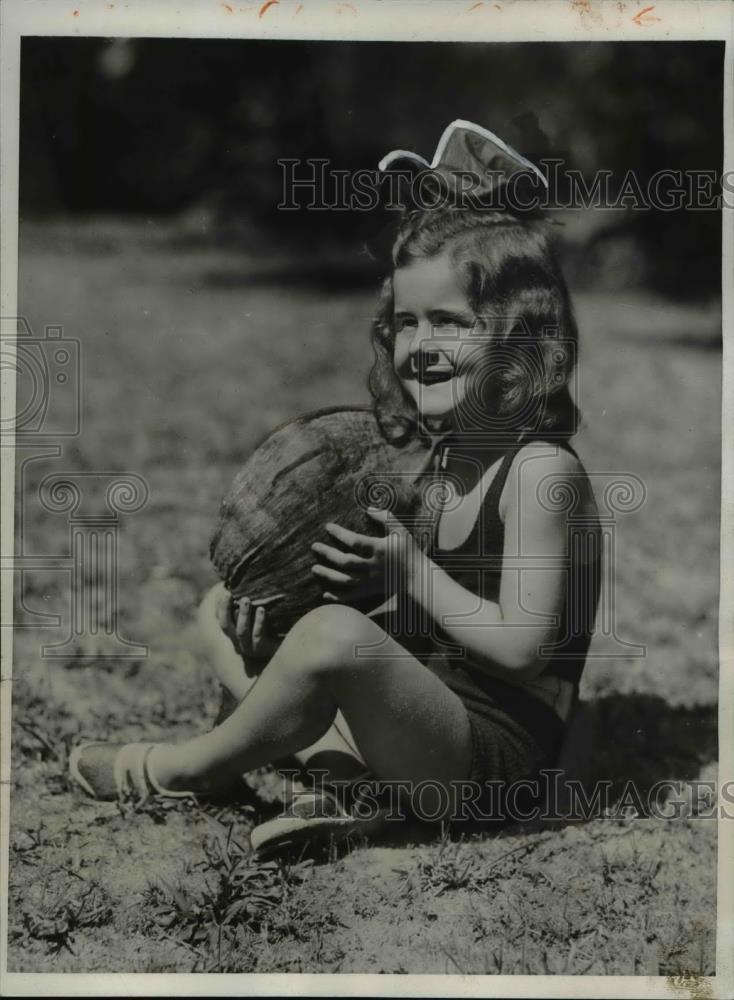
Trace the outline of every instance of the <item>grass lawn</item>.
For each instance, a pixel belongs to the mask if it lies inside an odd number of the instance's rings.
[[[273,811],[280,785],[272,771],[252,775],[252,793],[235,806],[154,803],[132,817],[113,805],[85,801],[66,783],[67,750],[81,738],[182,738],[212,725],[219,696],[192,639],[196,604],[215,578],[206,554],[220,496],[247,452],[277,423],[320,406],[365,402],[373,291],[355,279],[359,263],[313,258],[297,267],[282,253],[216,248],[182,227],[94,220],[22,226],[19,306],[38,336],[51,323],[81,342],[83,430],[56,458],[41,447],[17,450],[23,557],[68,553],[68,514],[50,512],[38,502],[38,484],[52,472],[134,471],[151,490],[146,508],[121,519],[119,550],[119,633],[148,647],[148,654],[110,661],[105,635],[80,641],[77,658],[43,658],[39,647],[62,640],[65,628],[38,628],[38,613],[57,614],[68,628],[69,575],[44,567],[23,572],[14,653],[9,970],[20,972],[164,972],[168,971],[528,973],[711,975],[715,972],[716,828],[691,805],[677,821],[626,816],[451,839],[409,828],[385,842],[354,845],[329,863],[255,864],[248,856],[247,831],[259,817]],[[630,778],[644,791],[660,778],[688,782],[716,777],[720,402],[719,317],[714,307],[681,307],[637,293],[595,295],[580,291],[575,298],[583,344],[579,394],[586,421],[577,447],[601,488],[612,473],[636,474],[646,485],[645,505],[616,519],[614,564],[615,634],[597,636],[581,688],[591,738],[586,776],[611,781],[616,795]],[[645,645],[645,656],[625,655],[621,642]]]

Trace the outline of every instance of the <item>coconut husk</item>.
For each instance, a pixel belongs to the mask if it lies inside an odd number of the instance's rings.
[[[248,596],[254,604],[267,607],[269,628],[277,635],[284,635],[303,614],[323,603],[324,582],[311,573],[317,559],[310,547],[315,540],[335,544],[323,527],[329,520],[359,533],[376,537],[384,534],[383,527],[366,513],[367,505],[390,509],[425,546],[434,520],[426,493],[434,479],[431,451],[418,438],[402,448],[389,443],[382,435],[371,408],[325,408],[278,427],[250,455],[222,500],[217,529],[209,549],[213,563],[233,597]],[[348,603],[363,610],[379,606],[389,594],[388,580],[381,592],[357,596]]]

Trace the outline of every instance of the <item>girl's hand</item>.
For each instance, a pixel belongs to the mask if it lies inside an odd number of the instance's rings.
[[[248,596],[235,599],[228,595],[217,607],[217,614],[220,626],[231,641],[244,662],[246,675],[251,676],[259,674],[279,646],[279,641],[268,633],[265,608],[261,606],[254,609]]]
[[[418,549],[413,537],[397,518],[388,511],[368,507],[367,513],[386,528],[384,538],[376,538],[355,532],[333,523],[326,523],[325,529],[340,547],[318,542],[311,545],[320,562],[313,566],[312,571],[325,585],[324,597],[333,600],[345,600],[391,592],[402,588],[405,576],[412,564],[412,558]]]

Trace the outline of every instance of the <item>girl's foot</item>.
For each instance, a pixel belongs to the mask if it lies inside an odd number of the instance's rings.
[[[161,744],[151,743],[133,743],[118,745],[102,742],[88,742],[72,750],[69,761],[69,777],[89,795],[100,800],[114,800],[135,795],[141,803],[152,795],[178,798],[195,796],[193,791],[178,791],[166,788],[159,783],[151,766],[151,752]]]
[[[297,794],[292,801],[287,812],[254,828],[250,835],[251,846],[259,859],[282,853],[302,854],[307,848],[314,850],[338,843],[353,835],[364,835],[379,831],[385,823],[386,811],[381,809],[372,817],[365,819],[346,812],[334,796],[323,790],[318,792],[308,791]]]

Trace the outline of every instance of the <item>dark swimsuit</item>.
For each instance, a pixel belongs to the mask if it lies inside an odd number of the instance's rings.
[[[546,703],[523,688],[495,679],[470,663],[431,622],[415,605],[411,629],[406,629],[405,613],[385,612],[370,616],[458,695],[466,708],[472,735],[472,759],[469,779],[482,785],[489,781],[506,783],[534,777],[541,768],[555,765],[566,725],[558,714]],[[500,498],[513,462],[521,446],[508,450],[483,500],[479,518],[468,538],[456,549],[442,550],[437,544],[437,524],[429,551],[432,560],[464,587],[488,600],[498,602],[504,544],[504,526],[499,513]],[[593,628],[600,587],[600,560],[594,531],[595,521],[589,525],[577,520],[582,534],[568,540],[570,556],[566,606],[562,619],[566,624],[563,640],[543,671],[572,682],[575,700]],[[217,723],[228,716],[236,704],[230,696],[222,705]],[[570,446],[561,444],[566,449],[576,454]]]
[[[380,623],[460,697],[468,713],[472,736],[472,761],[470,779],[481,784],[489,780],[509,783],[534,776],[540,768],[554,766],[566,727],[560,716],[541,699],[518,686],[492,678],[475,666],[440,632],[432,638],[415,629],[410,637],[393,615],[389,621]],[[592,633],[600,585],[600,562],[596,545],[588,539],[597,539],[593,523],[578,519],[576,536],[585,538],[582,547],[570,537],[566,604],[561,620],[563,637],[542,672],[570,681],[574,686],[574,703]],[[482,503],[481,513],[468,538],[457,549],[440,549],[435,530],[430,558],[465,588],[487,600],[498,602],[504,543],[504,525],[499,514],[499,501],[514,459],[522,446],[507,451]],[[569,514],[569,524],[574,524],[574,515]],[[565,442],[561,446],[576,454]]]

